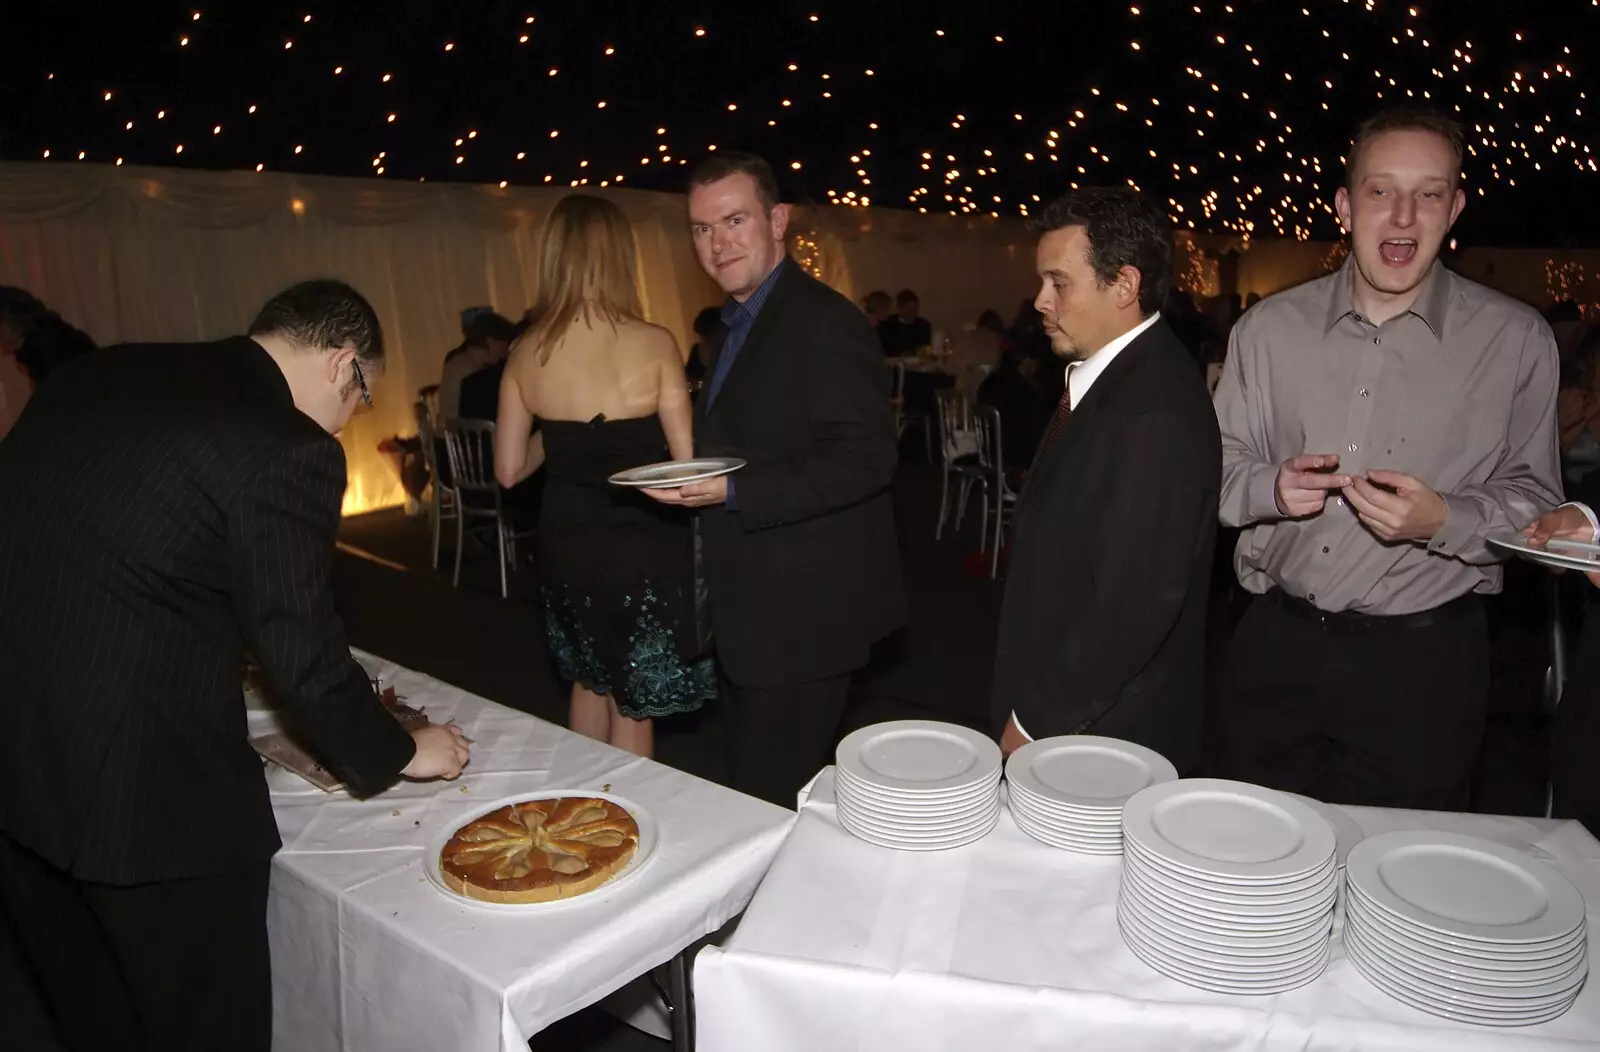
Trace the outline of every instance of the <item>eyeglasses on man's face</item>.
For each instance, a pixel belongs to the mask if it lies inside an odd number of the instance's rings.
[[[365,406],[369,408],[373,405],[371,394],[358,361],[352,357],[352,365],[354,376],[359,387],[362,401]]]

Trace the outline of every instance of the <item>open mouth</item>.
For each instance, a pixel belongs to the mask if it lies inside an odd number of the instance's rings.
[[[1402,267],[1410,264],[1414,257],[1417,249],[1417,242],[1413,239],[1387,239],[1380,244],[1380,255],[1384,262],[1391,266]]]

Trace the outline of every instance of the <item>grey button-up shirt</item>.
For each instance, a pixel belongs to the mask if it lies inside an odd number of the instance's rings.
[[[1377,327],[1355,311],[1350,298],[1351,261],[1340,272],[1270,297],[1246,314],[1233,329],[1226,365],[1215,398],[1223,442],[1222,523],[1246,527],[1236,549],[1235,567],[1242,585],[1258,594],[1277,586],[1326,610],[1394,616],[1429,609],[1468,593],[1500,591],[1499,557],[1483,540],[1492,531],[1519,528],[1562,500],[1556,426],[1559,355],[1550,329],[1535,310],[1434,264],[1411,310]],[[1385,543],[1370,533],[1335,491],[1320,514],[1300,520],[1284,520],[1276,505],[1276,474],[1283,461],[1302,453],[1338,453],[1340,474],[1386,468],[1412,475],[1442,494],[1449,508],[1447,523],[1429,543]]]

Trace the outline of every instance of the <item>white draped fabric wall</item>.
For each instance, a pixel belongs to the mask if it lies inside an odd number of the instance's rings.
[[[384,326],[390,364],[374,388],[376,411],[356,418],[342,437],[350,466],[347,514],[400,502],[399,479],[376,446],[384,436],[415,433],[411,407],[417,388],[437,381],[444,352],[459,342],[458,313],[465,306],[488,305],[517,318],[535,296],[534,248],[540,220],[568,190],[362,180],[269,173],[197,171],[54,163],[0,165],[0,282],[27,288],[99,342],[207,340],[240,332],[267,297],[295,280],[326,276],[347,280],[373,301]],[[990,305],[1009,317],[1019,297],[1032,292],[1032,239],[1019,221],[928,216],[838,207],[797,212],[795,256],[852,299],[873,288],[915,287],[935,324],[953,330]],[[687,349],[693,313],[720,297],[694,261],[679,195],[585,188],[614,199],[633,222],[644,301],[650,317],[669,328]]]

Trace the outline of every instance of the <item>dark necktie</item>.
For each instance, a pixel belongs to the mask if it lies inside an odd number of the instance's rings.
[[[1052,419],[1043,444],[1040,450],[1040,455],[1052,445],[1059,436],[1072,412],[1070,383],[1065,388]]]

